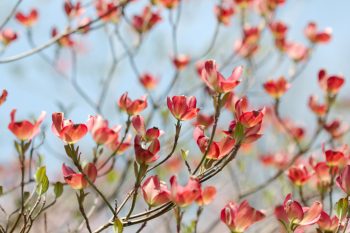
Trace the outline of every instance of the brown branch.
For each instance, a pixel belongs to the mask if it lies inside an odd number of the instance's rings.
[[[173,209],[176,205],[172,202],[168,202],[154,209],[130,216],[129,218],[124,217],[119,219],[122,221],[124,227],[130,226],[148,221],[158,217]],[[235,158],[240,148],[240,144],[236,144],[234,148],[229,153],[229,154],[222,159],[223,163],[220,167],[218,162],[216,166],[209,169],[201,174],[197,176],[200,182],[202,183],[211,178],[217,174],[230,162]],[[113,225],[113,221],[112,220],[107,223],[103,225],[93,232],[96,233],[101,232],[106,229]],[[128,196],[130,196],[134,191],[133,189]],[[119,210],[121,209],[119,206]]]
[[[14,6],[9,14],[8,16],[7,14],[7,16],[3,22],[0,26],[0,31],[2,31],[7,24],[11,19],[13,17],[22,1],[23,0],[18,0]]]
[[[290,168],[299,157],[308,152],[316,141],[323,129],[323,124],[326,120],[328,117],[331,108],[333,103],[328,106],[325,116],[324,115],[323,119],[319,120],[319,124],[309,142],[305,148],[302,148],[299,142],[295,136],[293,135],[288,135],[294,140],[298,148],[298,152],[293,156],[291,160],[285,168],[280,170],[276,172],[276,174],[267,180],[263,183],[239,195],[239,198],[245,198],[265,188],[272,183],[279,177],[288,169]],[[279,105],[276,100],[275,107],[275,113],[278,121],[286,131],[289,134],[291,133],[289,128],[285,125],[284,121],[280,118],[278,105],[279,107]]]
[[[181,121],[179,120],[177,120],[177,122],[175,126],[175,129],[176,133],[175,133],[173,146],[170,152],[165,158],[155,165],[146,171],[149,172],[153,170],[158,167],[164,163],[169,159],[171,158],[171,157],[174,153],[176,149],[178,143],[179,135],[180,137],[181,125]]]
[[[197,173],[197,172],[201,167],[205,160],[209,152],[215,136],[217,126],[220,115],[221,103],[221,94],[217,94],[216,99],[217,97],[216,101],[214,96],[213,98],[215,106],[215,111],[214,122],[211,134],[208,145],[205,152],[202,157],[200,162],[194,171],[193,174]]]
[[[119,4],[111,8],[103,14],[96,18],[92,20],[88,23],[84,25],[76,27],[77,28],[71,29],[67,29],[67,31],[63,33],[57,35],[41,45],[35,48],[16,55],[5,58],[0,60],[0,64],[3,63],[7,63],[19,60],[27,57],[37,53],[51,46],[61,39],[65,37],[74,33],[78,32],[86,27],[91,26],[95,24],[100,21],[100,20],[114,11],[121,7],[123,8],[127,6],[127,4],[131,1],[124,1]]]

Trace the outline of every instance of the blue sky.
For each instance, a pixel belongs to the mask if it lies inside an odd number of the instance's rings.
[[[316,21],[321,28],[329,27],[333,29],[334,36],[330,44],[319,46],[315,52],[314,57],[308,67],[292,88],[287,94],[282,106],[285,114],[293,114],[293,119],[306,125],[314,118],[307,110],[306,101],[311,92],[318,92],[316,77],[317,71],[322,67],[326,68],[330,73],[341,73],[349,78],[350,38],[350,31],[347,24],[350,20],[349,8],[350,2],[345,0],[333,2],[322,0],[296,0],[288,1],[275,18],[285,21],[290,27],[289,38],[301,42],[306,43],[303,33],[304,26],[311,20]],[[1,88],[6,88],[9,92],[8,101],[0,109],[1,120],[0,125],[0,145],[3,150],[0,160],[5,161],[13,154],[12,142],[14,138],[6,128],[9,121],[9,112],[14,108],[18,109],[18,119],[39,115],[42,110],[49,112],[44,124],[51,125],[50,114],[59,110],[57,103],[62,103],[68,107],[73,104],[74,108],[69,117],[77,122],[86,120],[88,115],[95,112],[75,92],[68,80],[55,73],[51,68],[36,55],[27,58],[13,63],[0,65]],[[214,1],[204,0],[187,0],[179,26],[179,49],[181,53],[198,54],[208,44],[215,26],[215,21],[212,12]],[[78,56],[78,79],[83,89],[94,99],[98,97],[100,90],[101,79],[105,79],[111,60],[106,34],[101,30],[97,32],[93,32],[82,41],[87,51]],[[171,46],[170,30],[167,20],[167,12],[163,11],[164,22],[157,26],[153,32],[146,36],[145,41],[136,60],[141,71],[149,71],[161,77],[160,89],[151,94],[157,95],[167,84],[173,72],[169,59],[172,53]],[[107,96],[107,100],[103,110],[105,116],[113,123],[123,123],[125,117],[116,110],[116,100],[125,91],[129,91],[133,98],[143,95],[143,90],[138,86],[136,76],[132,73],[127,58],[118,67],[115,77]],[[31,7],[38,7],[40,14],[40,23],[33,29],[34,39],[37,44],[47,41],[50,37],[50,30],[53,25],[63,28],[66,23],[63,17],[62,1],[34,0],[24,2],[20,9],[25,10]],[[233,40],[237,37],[238,17],[234,16],[230,28],[221,29],[216,54],[211,58],[220,59],[225,51],[232,48]],[[21,38],[7,49],[2,58],[30,49],[25,39],[25,31],[13,20],[7,25],[19,31]],[[178,91],[182,91],[184,87],[198,81],[194,76],[193,70],[188,70],[182,76]],[[10,1],[0,1],[0,22],[11,7]],[[124,28],[123,35],[131,44],[137,41],[135,34],[128,28]],[[47,138],[48,143],[55,147],[63,144],[49,131]],[[140,11],[140,7],[144,5],[144,1],[140,1],[136,5],[127,10],[129,15]],[[280,75],[287,75],[287,69],[281,69],[279,74],[262,74],[262,80]],[[70,55],[69,51],[62,51],[61,58],[69,63]],[[341,93],[345,98],[349,88],[349,82]],[[265,94],[262,100],[259,96],[256,102],[269,101]],[[51,47],[45,52],[52,55],[55,47]],[[51,157],[47,156],[53,165],[57,161]],[[120,53],[120,46],[117,46],[117,54]],[[303,101],[302,107],[297,100]]]

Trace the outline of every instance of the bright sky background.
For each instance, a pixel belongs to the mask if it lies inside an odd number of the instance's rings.
[[[289,0],[277,15],[277,19],[285,21],[290,27],[288,38],[301,42],[306,43],[303,33],[304,26],[311,20],[316,21],[320,28],[331,27],[335,33],[331,43],[318,47],[309,66],[287,94],[282,104],[282,110],[298,122],[306,125],[315,118],[307,111],[306,102],[308,96],[318,90],[316,78],[317,71],[322,67],[326,68],[330,73],[343,73],[346,78],[350,76],[349,62],[350,56],[350,32],[349,28],[350,16],[349,12],[350,2],[346,0],[331,1],[321,0]],[[0,108],[0,145],[2,149],[0,161],[8,161],[14,157],[14,151],[12,144],[14,137],[7,129],[11,109],[18,108],[17,119],[22,119],[33,116],[37,117],[43,109],[48,113],[45,123],[48,127],[51,123],[51,113],[59,110],[57,103],[61,103],[67,106],[74,106],[72,113],[69,117],[78,122],[86,120],[89,114],[94,114],[93,110],[75,93],[69,82],[53,71],[51,67],[41,60],[39,56],[35,55],[10,64],[0,64],[0,88],[6,88],[9,93],[8,101]],[[215,24],[213,12],[213,6],[216,1],[208,0],[186,0],[186,6],[183,12],[179,28],[179,49],[181,53],[197,54],[207,46],[214,29]],[[99,95],[101,78],[105,78],[111,59],[108,47],[107,39],[104,33],[94,32],[81,41],[83,50],[78,57],[78,79],[83,89],[94,99]],[[146,38],[137,59],[140,71],[149,71],[161,77],[161,87],[165,87],[173,72],[169,59],[172,53],[171,49],[170,30],[167,20],[167,12],[163,11],[165,22],[158,25]],[[105,116],[114,124],[124,122],[124,117],[116,109],[116,101],[123,92],[128,91],[133,98],[143,95],[142,89],[138,87],[135,75],[131,71],[128,61],[124,60],[118,67],[115,78],[109,91],[103,111]],[[19,9],[26,10],[36,6],[40,13],[40,20],[33,30],[34,39],[38,45],[50,39],[50,28],[55,25],[61,28],[65,25],[62,8],[63,0],[32,0],[23,2]],[[19,31],[20,37],[0,58],[4,58],[28,50],[29,46],[24,38],[25,32],[18,23],[13,20],[7,25]],[[232,28],[238,27],[238,16],[232,20],[231,30],[225,29],[221,30],[219,40],[223,44],[217,44],[218,58],[222,52],[232,48],[233,40],[239,35],[231,32]],[[0,23],[15,1],[0,0]],[[64,145],[48,130],[47,143],[63,153],[63,148],[57,146]],[[194,72],[190,70],[185,72],[179,85],[180,92],[193,82],[187,81],[187,76],[193,76]],[[48,166],[54,166],[58,163],[56,157],[52,156],[49,150],[43,149]],[[136,5],[127,11],[129,15],[140,11],[140,6],[144,6],[144,1],[140,1]],[[125,29],[123,35],[128,37],[129,41],[136,42],[136,38],[130,29]],[[67,63],[69,68],[69,54],[66,50],[61,55],[63,63]],[[340,96],[349,98],[349,81]],[[275,77],[270,74],[264,74],[262,80]],[[286,69],[281,69],[277,75],[286,75]],[[52,54],[54,47],[50,47],[45,54]],[[266,99],[257,98],[257,102],[269,101],[265,94]],[[262,92],[261,86],[257,85],[257,92]],[[84,139],[86,143],[91,139]],[[226,70],[226,74],[232,71]]]

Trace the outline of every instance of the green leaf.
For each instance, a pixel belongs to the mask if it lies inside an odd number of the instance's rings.
[[[222,108],[226,103],[228,98],[231,93],[229,92],[228,92],[224,94],[220,102],[220,108]]]
[[[49,182],[48,178],[46,174],[46,167],[44,166],[40,167],[39,167],[35,175],[35,179],[37,184],[36,191],[39,194],[37,195],[42,195],[47,192],[47,191],[49,187]]]
[[[189,152],[190,151],[181,149],[181,153],[182,159],[186,161],[188,156]]]
[[[31,144],[31,141],[28,142],[23,145],[23,153],[25,153],[29,148]]]
[[[243,139],[244,137],[244,126],[240,123],[238,122],[235,128],[234,134],[234,138],[239,141]]]
[[[134,162],[134,173],[135,177],[137,177],[139,172],[139,169],[138,164],[135,160]]]
[[[31,192],[25,191],[24,194],[24,198],[23,198],[25,202],[27,201],[31,194],[29,193]]]
[[[77,146],[75,150],[72,151],[74,151],[74,155],[77,156],[79,153],[79,146]],[[74,147],[73,146],[73,148],[74,148]]]
[[[182,226],[183,228],[183,232],[186,233],[190,233],[194,232],[196,221],[194,220],[192,221],[190,221],[192,222],[188,225],[183,224]]]
[[[4,187],[0,186],[0,197],[3,193],[3,188]]]
[[[148,165],[144,164],[141,164],[139,168],[139,177],[143,177],[146,173],[148,168]]]
[[[45,178],[46,174],[46,168],[47,167],[43,166],[38,168],[36,173],[35,175],[35,179],[37,183],[41,183]]]
[[[16,141],[15,140],[14,145],[16,150],[18,154],[22,154],[22,152],[20,144]]]
[[[286,231],[289,232],[290,230],[286,223],[283,221],[279,219],[278,220],[283,226]]]
[[[123,231],[123,224],[119,218],[118,218],[114,221],[113,228],[115,233],[122,233]]]
[[[118,174],[115,170],[111,170],[111,171],[107,173],[106,178],[109,183],[111,183],[115,182],[118,178]]]
[[[347,198],[341,198],[336,204],[336,214],[339,219],[343,219],[346,216],[348,208],[348,202]]]
[[[68,156],[69,157],[73,157],[71,156],[71,152],[70,145],[68,144],[64,146],[65,151]]]
[[[212,166],[215,161],[216,160],[206,159],[205,164],[204,162],[204,167],[207,169],[211,167],[212,167]]]
[[[56,199],[60,197],[62,195],[63,191],[63,184],[60,182],[56,182],[54,186],[54,192]]]

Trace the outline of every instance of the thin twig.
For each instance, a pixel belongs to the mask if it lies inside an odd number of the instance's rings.
[[[0,31],[2,31],[7,24],[11,19],[13,17],[22,1],[23,0],[18,0],[14,6],[11,11],[7,16],[3,22],[0,26]]]

